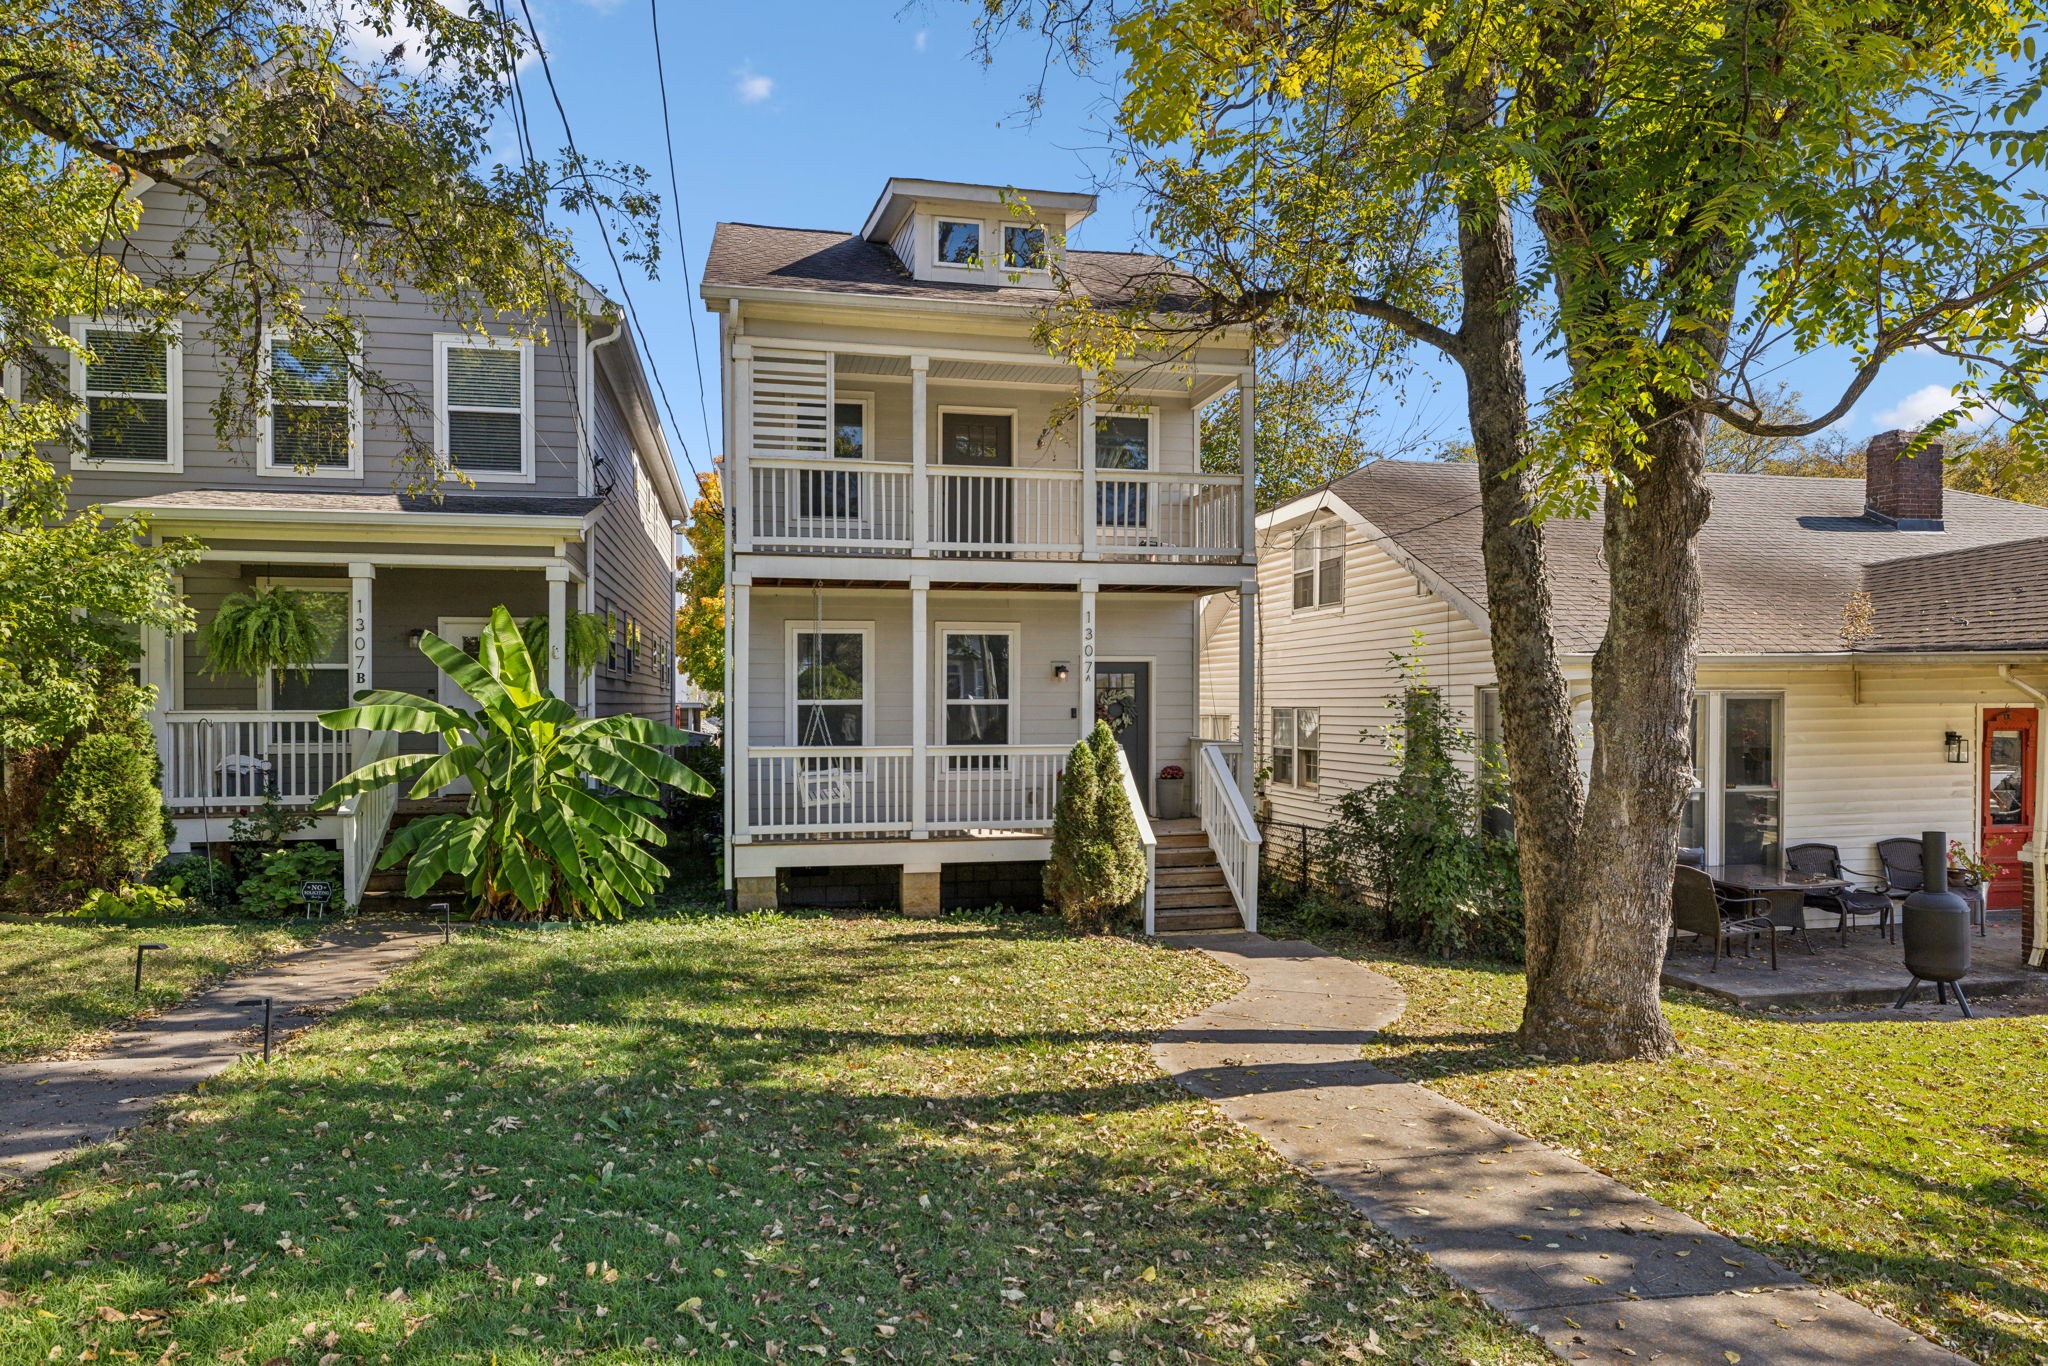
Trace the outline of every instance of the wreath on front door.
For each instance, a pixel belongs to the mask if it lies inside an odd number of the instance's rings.
[[[1136,722],[1135,692],[1132,688],[1111,688],[1098,689],[1095,710],[1096,718],[1108,724],[1113,732],[1120,734]]]

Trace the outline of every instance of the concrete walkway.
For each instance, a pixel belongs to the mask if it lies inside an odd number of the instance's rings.
[[[240,1007],[236,1002],[254,997],[273,998],[273,1043],[370,989],[429,944],[439,942],[440,932],[413,926],[369,927],[358,924],[336,927],[293,952],[223,982],[167,1012],[114,1036],[105,1050],[88,1058],[0,1066],[0,1187],[49,1168],[79,1146],[100,1142],[145,1120],[158,1100],[220,1073],[243,1054],[261,1048],[262,1007]]]
[[[1305,942],[1273,942],[1257,934],[1176,937],[1250,979],[1241,994],[1189,1019],[1154,1044],[1157,1061],[1185,1088],[1209,1099],[1378,1225],[1408,1241],[1450,1276],[1569,1360],[1759,1366],[1916,1366],[1964,1359],[1571,1159],[1437,1094],[1360,1061],[1360,1046],[1402,1014],[1406,999],[1391,979]]]

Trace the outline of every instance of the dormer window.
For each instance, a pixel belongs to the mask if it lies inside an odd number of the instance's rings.
[[[978,222],[945,219],[941,217],[936,224],[936,259],[939,264],[958,267],[977,268],[982,264],[981,243],[982,225]]]
[[[1042,226],[1005,225],[1004,230],[1004,267],[1015,270],[1047,270],[1046,232]]]

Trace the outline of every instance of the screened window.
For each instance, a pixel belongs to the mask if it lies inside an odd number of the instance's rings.
[[[459,338],[444,339],[442,347],[442,417],[446,453],[453,467],[471,475],[523,476],[528,471],[529,421],[529,353],[523,345],[499,345]]]
[[[964,631],[944,634],[944,743],[949,746],[995,747],[1012,743],[1012,637],[1008,632]]]
[[[1320,708],[1295,707],[1274,709],[1272,713],[1272,780],[1277,784],[1301,787],[1316,786],[1320,778]]]
[[[1341,522],[1332,520],[1318,523],[1306,529],[1296,541],[1293,562],[1293,608],[1300,610],[1341,603],[1343,596],[1345,528]]]
[[[814,747],[857,747],[864,743],[866,696],[866,636],[862,631],[828,630],[802,630],[795,634],[795,706],[796,744]]]
[[[87,455],[93,460],[173,467],[179,463],[176,391],[181,363],[176,339],[121,326],[86,326],[81,337],[89,354],[83,365],[83,396]]]
[[[1012,462],[1013,419],[1006,414],[955,412],[941,413],[941,462],[948,464],[1009,466]]]
[[[1109,414],[1096,419],[1095,460],[1098,470],[1149,470],[1151,421],[1142,414]],[[1149,490],[1142,481],[1128,481],[1097,477],[1098,525],[1108,527],[1144,526],[1147,522]]]
[[[293,341],[282,333],[273,333],[269,346],[270,387],[267,465],[273,469],[309,471],[347,469],[353,465],[355,430],[354,384],[347,353],[319,338]]]
[[[1035,226],[1005,225],[1004,230],[1004,264],[1007,268],[1021,270],[1041,270],[1047,267],[1046,234],[1044,228]]]
[[[1279,785],[1292,786],[1296,784],[1295,752],[1295,710],[1291,708],[1275,708],[1272,712],[1271,737],[1271,761],[1272,781]]]
[[[301,594],[329,640],[328,651],[304,672],[271,670],[267,682],[274,710],[324,711],[346,706],[349,701],[349,664],[347,654],[347,629],[350,595],[346,587],[327,588],[290,585]]]
[[[937,260],[942,264],[958,266],[978,266],[981,261],[981,223],[940,219],[937,224]]]

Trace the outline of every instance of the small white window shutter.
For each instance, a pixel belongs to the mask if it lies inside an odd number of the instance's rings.
[[[833,384],[832,359],[829,353],[756,350],[753,362],[752,424],[754,450],[764,456],[823,458],[831,455]]]

